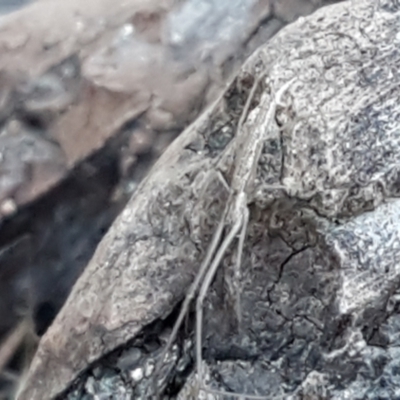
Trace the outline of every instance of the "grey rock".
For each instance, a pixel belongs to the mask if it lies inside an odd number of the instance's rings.
[[[16,312],[16,303],[25,302],[23,314],[41,314],[42,305],[52,307],[52,316],[58,311],[101,237],[159,156],[184,127],[195,119],[204,107],[221,93],[245,58],[261,43],[268,39],[285,24],[285,20],[274,16],[268,0],[229,2],[214,1],[201,3],[203,12],[198,19],[192,2],[171,1],[115,0],[64,1],[38,0],[11,14],[0,16],[0,23],[0,248],[8,248],[25,236],[30,235],[29,254],[24,265],[18,264],[18,272],[1,284],[9,289],[0,291],[0,338],[14,326],[21,313]],[[300,2],[299,14],[310,12],[318,4]],[[26,1],[3,0],[0,6],[21,5]],[[184,38],[182,44],[172,42],[177,32]],[[51,316],[37,331],[45,332]],[[179,33],[189,21],[192,17],[190,28]]]
[[[237,254],[234,245],[225,255],[204,305],[203,354],[208,388],[275,399],[394,399],[398,397],[398,319],[400,246],[398,173],[399,131],[399,37],[400,9],[396,2],[353,1],[325,8],[287,27],[251,57],[227,91],[168,148],[104,238],[59,315],[42,340],[20,399],[69,398],[74,378],[83,398],[92,368],[111,367],[134,398],[150,398],[157,393],[163,398],[199,398],[192,359],[193,320],[190,313],[187,329],[182,329],[158,376],[125,383],[125,372],[117,369],[122,349],[139,348],[145,355],[142,366],[159,358],[178,306],[199,267],[228,198],[228,192],[216,170],[230,180],[239,146],[246,140],[245,134],[256,129],[266,136],[254,182],[240,284],[243,321],[237,326],[231,269]],[[265,70],[269,71],[242,130],[235,131],[254,76]],[[295,77],[270,126],[257,125],[271,103],[271,90],[276,89]],[[100,379],[105,391],[110,390],[108,380]],[[230,398],[212,393],[209,398]],[[225,140],[214,140],[221,134]]]

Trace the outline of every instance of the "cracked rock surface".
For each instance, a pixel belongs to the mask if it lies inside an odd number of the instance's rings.
[[[172,348],[154,385],[154,366],[166,342],[181,301],[197,271],[228,199],[228,192],[217,171],[230,183],[237,149],[254,129],[265,135],[250,202],[250,219],[241,267],[240,294],[243,322],[237,323],[232,273],[238,251],[233,245],[224,257],[207,297],[202,335],[207,387],[246,395],[263,395],[268,399],[400,399],[400,361],[398,352],[400,256],[400,208],[397,159],[400,147],[399,80],[400,8],[396,2],[354,1],[330,6],[285,28],[267,44],[256,51],[224,94],[169,147],[136,192],[104,238],[59,315],[41,341],[20,399],[40,399],[151,398],[156,393],[163,398],[194,399],[198,398],[217,399],[233,397],[198,391],[193,360],[193,312]],[[271,92],[295,77],[271,123],[263,125],[260,118],[271,103]],[[254,78],[267,69],[267,78],[261,85],[242,130],[235,130]]]

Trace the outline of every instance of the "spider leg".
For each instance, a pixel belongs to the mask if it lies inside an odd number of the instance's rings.
[[[202,336],[203,304],[210,286],[217,271],[218,267],[224,256],[227,250],[235,238],[243,224],[243,215],[241,214],[231,229],[219,248],[208,270],[201,287],[196,303],[196,365],[198,376],[198,381],[201,389],[203,388],[202,365]]]
[[[156,385],[157,387],[156,379],[164,363],[166,355],[170,349],[177,336],[179,330],[189,309],[190,304],[193,299],[198,288],[204,276],[208,269],[218,245],[221,239],[226,217],[227,210],[225,210],[217,228],[213,235],[212,240],[207,250],[206,256],[202,263],[198,272],[186,295],[177,319],[174,324],[172,331],[164,348],[160,356],[159,361],[156,366],[154,373],[154,388],[156,393]]]
[[[244,244],[246,236],[249,220],[249,210],[246,206],[243,212],[243,221],[239,238],[238,243],[238,249],[237,256],[234,273],[234,283],[236,299],[236,312],[239,332],[241,330],[242,320],[241,296],[240,285],[241,271],[241,267],[243,252]]]
[[[203,390],[209,393],[224,396],[237,397],[238,399],[265,400],[269,398],[268,396],[240,394],[232,392],[211,389],[206,387],[203,380],[202,340],[203,320],[203,306],[206,296],[220,264],[229,247],[240,232],[238,250],[238,256],[235,273],[235,277],[240,277],[240,267],[244,243],[249,220],[249,211],[246,205],[238,215],[238,218],[219,248],[212,263],[209,268],[202,284],[196,303],[196,366],[198,378],[198,391]],[[236,292],[239,297],[239,303],[238,307],[240,307],[240,293]]]

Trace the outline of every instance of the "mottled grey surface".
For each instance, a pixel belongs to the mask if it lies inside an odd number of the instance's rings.
[[[207,386],[240,393],[265,395],[267,399],[399,399],[400,365],[398,350],[400,255],[400,208],[397,160],[400,146],[399,108],[400,10],[397,2],[350,1],[321,11],[284,29],[272,41],[255,53],[223,97],[170,146],[105,237],[56,320],[42,340],[21,399],[48,399],[69,386],[69,381],[94,362],[62,398],[75,399],[116,398],[149,398],[153,394],[152,371],[174,321],[174,310],[199,267],[211,235],[226,204],[227,191],[215,171],[219,169],[230,183],[235,151],[247,129],[255,128],[256,116],[268,109],[271,100],[270,88],[276,89],[289,79],[295,78],[277,111],[274,122],[264,129],[265,140],[257,175],[242,266],[241,295],[244,322],[237,327],[232,290],[232,269],[237,253],[234,245],[226,255],[207,298],[203,336],[203,355],[207,370]],[[157,391],[167,398],[204,398],[196,392],[192,355],[192,325],[190,317],[160,374]],[[235,136],[238,119],[254,75],[268,69],[267,78],[243,129]],[[207,399],[230,398],[208,393]],[[283,188],[271,190],[270,184],[280,184]]]

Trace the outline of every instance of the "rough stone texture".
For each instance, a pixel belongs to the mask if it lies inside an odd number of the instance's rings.
[[[246,129],[254,129],[255,116],[266,111],[271,100],[270,88],[276,89],[289,79],[295,79],[266,134],[254,189],[241,278],[243,322],[238,330],[233,306],[231,269],[237,253],[233,245],[226,256],[207,299],[203,337],[203,353],[209,387],[241,393],[262,394],[271,399],[399,399],[398,317],[400,244],[397,155],[400,143],[399,112],[399,43],[400,10],[397,2],[353,1],[326,8],[287,27],[254,54],[221,99],[212,106],[168,148],[104,238],[59,315],[41,341],[20,399],[50,399],[69,388],[69,393],[59,398],[90,399],[113,394],[114,398],[149,398],[152,394],[152,367],[164,344],[174,317],[174,310],[199,267],[212,233],[226,204],[228,193],[217,173],[219,169],[229,183],[236,149],[245,139]],[[190,322],[187,331],[182,331],[159,378],[157,391],[167,398],[197,398],[192,358],[192,331]],[[235,137],[237,123],[254,76],[266,70],[268,77],[243,128]],[[270,184],[279,184],[284,188],[271,190]],[[209,393],[208,398],[223,398]]]

